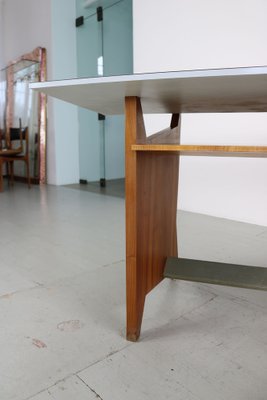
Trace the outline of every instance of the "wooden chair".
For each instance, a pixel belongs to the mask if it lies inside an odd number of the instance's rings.
[[[25,162],[26,166],[26,171],[28,186],[30,189],[30,178],[29,155],[29,144],[28,127],[24,128],[10,128],[9,135],[10,146],[0,149],[0,192],[3,191],[3,180],[2,167],[5,162],[7,165],[7,171],[8,179],[11,179],[12,186],[14,182],[14,161],[21,161]],[[4,141],[1,139],[1,143]],[[1,134],[3,137],[3,132]]]

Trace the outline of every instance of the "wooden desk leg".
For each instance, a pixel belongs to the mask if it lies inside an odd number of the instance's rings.
[[[136,97],[127,97],[125,101],[126,111],[126,274],[127,296],[127,340],[136,341],[140,334],[143,313],[146,294],[158,284],[163,278],[163,270],[167,256],[177,256],[177,243],[176,224],[177,202],[179,158],[177,154],[160,152],[136,152],[131,150],[131,145],[146,140],[146,136],[140,99]]]

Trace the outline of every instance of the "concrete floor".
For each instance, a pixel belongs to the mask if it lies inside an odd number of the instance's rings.
[[[195,400],[267,400],[267,293],[263,292],[178,281],[165,280],[147,297],[141,339],[137,344],[125,341],[125,274],[124,203],[123,199],[60,187],[33,187],[29,191],[25,185],[16,183],[14,189],[8,189],[0,195],[0,243],[1,247],[0,278],[0,400],[88,400],[92,399],[115,400],[145,400],[150,399]],[[267,266],[267,228],[179,211],[179,256]]]
[[[108,195],[114,197],[119,197],[124,198],[125,190],[125,179],[114,179],[112,180],[108,180],[106,181],[106,185],[105,187],[101,187],[99,181],[92,182],[88,182],[85,184],[73,184],[67,185],[64,187],[80,190],[106,195]]]

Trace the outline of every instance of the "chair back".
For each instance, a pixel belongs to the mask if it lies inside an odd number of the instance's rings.
[[[13,149],[19,150],[25,154],[28,154],[29,147],[28,138],[28,127],[22,128],[15,128],[11,127],[9,131],[9,135],[11,147]],[[13,143],[15,142],[19,142],[19,144]]]

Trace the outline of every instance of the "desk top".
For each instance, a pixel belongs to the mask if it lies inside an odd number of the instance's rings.
[[[137,96],[141,98],[143,113],[187,113],[220,112],[267,112],[267,66],[261,67],[250,67],[202,70],[192,70],[115,76],[64,80],[30,84],[30,88],[40,91],[46,94],[105,115],[124,114],[124,97],[129,96]]]

